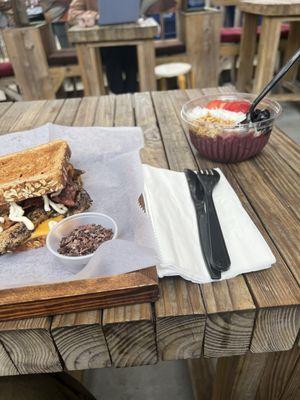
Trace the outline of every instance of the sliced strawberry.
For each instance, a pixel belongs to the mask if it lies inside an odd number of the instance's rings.
[[[238,112],[247,113],[249,110],[250,106],[250,102],[246,101],[228,101],[223,109],[234,112]]]
[[[227,102],[226,101],[218,100],[214,100],[207,103],[206,108],[209,109],[223,109]]]

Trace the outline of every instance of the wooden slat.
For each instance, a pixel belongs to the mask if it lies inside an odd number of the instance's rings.
[[[51,332],[58,350],[63,360],[67,370],[79,370],[96,368],[109,367],[111,363],[101,325],[101,312],[99,311],[90,311],[78,313],[73,313],[62,315],[56,315],[53,319],[51,327]]]
[[[295,171],[297,172],[299,167],[299,146],[289,137],[277,127],[276,127],[271,134],[268,146],[270,146],[273,150],[275,152]]]
[[[189,374],[193,391],[194,400],[212,400],[213,383],[214,383],[216,371],[217,359],[207,358],[202,357],[195,359],[189,359],[188,364]]]
[[[12,128],[16,123],[22,116],[22,114],[32,107],[34,108],[35,106],[35,102],[16,102],[10,107],[4,115],[0,117],[0,134],[4,134],[10,131],[12,132],[13,130]]]
[[[110,95],[108,96],[100,96],[99,100],[95,114],[94,126],[98,126],[109,127],[113,126],[114,117],[115,111],[115,97],[114,95]]]
[[[62,108],[58,114],[55,120],[56,124],[69,126],[72,125],[79,107],[81,100],[82,99],[69,99],[65,101]]]
[[[292,372],[294,371],[295,367],[299,361],[300,353],[300,349],[296,348],[288,352],[284,352],[274,353],[268,355],[267,363],[265,367],[264,371],[261,377],[261,381],[257,393],[256,400],[279,400],[284,392],[287,384],[291,377]]]
[[[140,365],[148,365],[157,363],[157,353],[155,340],[154,323],[152,319],[152,312],[150,303],[144,303],[130,306],[110,308],[103,311],[103,327],[112,362],[115,367],[128,367]]]
[[[153,107],[152,101],[150,93],[136,93],[134,96],[136,124],[143,129],[145,144],[145,148],[142,149],[141,153],[142,161],[151,165],[163,168],[168,168],[168,164],[167,162],[163,144],[161,138],[159,130],[157,125],[155,113]]]
[[[298,359],[294,369],[288,380],[288,381],[284,390],[284,392],[280,398],[280,400],[291,400],[300,398],[300,378],[299,380],[300,374],[300,357],[298,356]],[[298,355],[299,353],[300,349],[298,347]],[[297,351],[295,348],[293,351]]]
[[[0,343],[0,376],[18,375],[18,372],[10,357],[9,356],[8,352],[5,349],[2,343]]]
[[[230,164],[228,167],[224,164],[211,163],[204,159],[195,151],[199,165],[206,166],[220,166],[239,196],[245,208],[263,235],[270,246],[276,258],[277,262],[271,269],[255,273],[244,275],[253,296],[255,303],[260,310],[258,312],[252,340],[251,351],[259,352],[268,351],[281,351],[291,349],[295,341],[299,327],[299,323],[295,309],[295,305],[299,304],[299,294],[298,285],[281,255],[276,246],[276,242],[272,236],[272,228],[265,224],[261,220],[263,215],[266,214],[265,220],[270,221],[270,213],[265,212],[271,208],[277,216],[278,209],[274,210],[274,205],[270,200],[270,207],[265,206],[266,199],[260,199],[260,208],[257,210],[252,199],[261,195],[261,191],[266,190],[264,184],[258,194],[258,186],[253,181],[247,183],[246,175],[254,179],[263,173],[257,170],[241,176],[240,172],[248,165],[256,165],[252,160],[237,164]],[[280,311],[270,311],[273,315],[274,319],[269,319],[264,309],[269,309],[275,307],[282,307]],[[198,96],[203,92],[195,90],[193,91],[187,91],[190,99]],[[215,88],[208,90],[204,90],[205,94],[217,93]],[[231,89],[221,88],[220,92],[232,91]],[[277,236],[278,240],[282,240],[282,235],[278,232]],[[287,224],[282,219],[281,225]],[[284,245],[280,244],[281,252]],[[296,259],[299,256],[295,254]],[[255,192],[252,187],[256,188]]]
[[[103,327],[112,362],[115,367],[140,365],[149,363],[150,364],[157,363],[157,353],[155,340],[154,325],[152,314],[151,303],[136,304],[138,305],[104,309],[103,312]],[[109,113],[111,119],[112,115],[114,119],[109,121],[105,118],[105,122],[115,126],[134,126],[134,115],[131,95],[125,95],[115,96],[115,114]],[[105,116],[105,107],[111,108],[111,99],[107,98],[106,102],[102,104],[102,115]],[[100,126],[102,122],[100,119]]]
[[[20,374],[36,373],[55,372],[63,370],[61,364],[50,334],[50,318],[36,318],[34,319],[30,319],[4,322],[0,322],[0,340],[9,354],[13,362]]]
[[[10,102],[1,102],[0,105],[0,119],[3,116],[12,105],[14,103]]]
[[[212,400],[229,400],[227,399],[236,400],[255,400],[257,390],[261,381],[261,377],[268,359],[266,354],[249,354],[242,356],[238,356],[218,359],[213,392]]]
[[[203,303],[199,286],[190,282],[187,282],[180,278],[165,278],[160,281],[161,298],[155,303],[157,334],[157,341],[160,359],[165,360],[184,359],[199,358],[202,352],[202,346],[205,324],[205,309]]]
[[[204,343],[204,356],[216,357],[224,355],[244,354],[249,348],[254,321],[254,314],[255,306],[246,284],[242,276],[228,281],[224,281],[212,284],[200,285],[207,314]],[[189,145],[183,132],[181,124],[178,118],[178,111],[180,111],[179,102],[187,100],[186,96],[183,98],[179,96],[181,92],[177,91],[168,93],[158,92],[153,93],[153,97],[156,113],[168,160],[171,169],[181,171],[185,168],[197,169],[197,165]],[[174,100],[177,105],[175,110],[174,104]]]
[[[160,286],[161,298],[155,303],[157,343],[160,359],[165,360],[199,357],[201,353],[205,319],[205,311],[202,300],[199,286],[183,280],[175,278],[166,278],[160,281]],[[145,136],[145,147],[141,153],[142,161],[157,167],[168,168],[168,164],[159,130],[157,124],[151,97],[149,93],[140,93],[135,95],[135,108],[136,124],[142,128]]]
[[[92,126],[94,122],[95,117],[95,113],[97,106],[98,102],[98,98],[96,97],[84,97],[81,102],[76,115],[75,119],[72,124],[74,126]]]

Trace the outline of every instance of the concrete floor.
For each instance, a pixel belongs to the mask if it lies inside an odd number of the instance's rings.
[[[111,368],[85,371],[84,384],[93,394],[97,400],[162,400],[166,399],[179,400],[192,400],[193,398],[186,361],[177,361],[175,362],[163,362],[153,366],[138,367],[123,369],[115,369]],[[300,143],[300,103],[282,103],[283,111],[282,115],[277,124],[281,129],[297,142]]]

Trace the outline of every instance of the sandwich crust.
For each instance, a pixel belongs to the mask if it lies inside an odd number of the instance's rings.
[[[14,201],[19,202],[33,197],[37,197],[59,191],[65,187],[67,180],[67,173],[71,152],[67,142],[61,140],[57,140],[27,150],[0,157],[0,206],[6,203]]]

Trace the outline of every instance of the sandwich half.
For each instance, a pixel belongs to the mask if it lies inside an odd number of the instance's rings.
[[[71,151],[66,141],[57,140],[27,150],[0,157],[0,255],[10,252],[21,251],[28,249],[42,247],[45,243],[45,239],[52,225],[67,216],[87,210],[93,202],[87,192],[83,189],[81,176],[83,172],[73,167],[70,161]]]

